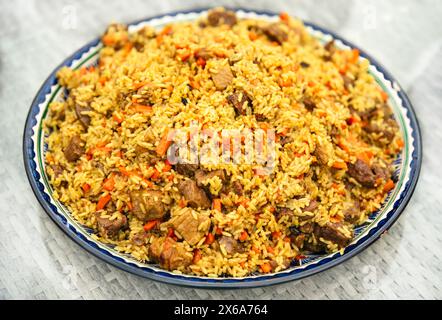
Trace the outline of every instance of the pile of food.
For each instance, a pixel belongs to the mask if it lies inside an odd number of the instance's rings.
[[[324,45],[310,35],[301,22],[282,13],[276,22],[238,18],[234,12],[217,7],[198,21],[169,24],[159,31],[147,26],[130,33],[125,25],[111,24],[102,37],[103,48],[99,52],[98,65],[76,69],[62,68],[58,74],[59,83],[67,90],[66,99],[50,104],[50,115],[46,122],[48,150],[46,154],[46,165],[55,198],[65,205],[79,222],[96,230],[96,238],[141,261],[158,264],[162,268],[176,272],[214,277],[225,276],[239,277],[255,273],[277,272],[295,264],[306,253],[321,253],[339,251],[352,241],[355,226],[362,225],[369,215],[380,207],[388,192],[395,186],[391,165],[403,146],[398,127],[387,101],[388,97],[368,72],[368,61],[360,59],[358,50],[341,50],[332,41]],[[276,133],[274,166],[269,171],[251,163],[172,163],[167,160],[171,131],[185,129],[195,122],[199,129],[273,129]]]

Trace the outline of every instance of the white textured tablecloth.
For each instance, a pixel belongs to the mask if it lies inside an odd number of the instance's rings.
[[[176,10],[215,5],[204,1],[41,1],[0,1],[0,270],[0,299],[22,298],[31,299],[65,298],[72,299],[132,298],[153,299],[238,299],[242,298],[271,299],[347,299],[442,298],[442,201],[442,174],[441,169],[442,141],[442,1],[366,1],[329,0],[267,1],[220,1],[215,4],[281,11],[285,11],[333,30],[366,50],[384,64],[402,84],[415,107],[423,135],[424,157],[420,180],[414,195],[405,211],[388,233],[359,255],[334,268],[303,280],[265,288],[237,290],[207,290],[186,288],[163,284],[128,274],[99,260],[83,250],[59,230],[39,205],[28,184],[22,161],[22,133],[28,108],[39,87],[51,71],[67,56],[103,31],[106,25],[113,20],[128,22],[144,17]]]

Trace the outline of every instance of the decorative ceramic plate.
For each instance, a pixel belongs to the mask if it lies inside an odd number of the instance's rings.
[[[164,270],[154,265],[141,263],[128,255],[117,252],[111,247],[95,240],[90,236],[94,231],[79,224],[62,204],[54,199],[44,163],[46,149],[44,128],[43,123],[48,114],[48,105],[53,101],[62,99],[63,91],[55,78],[56,72],[63,66],[77,68],[96,64],[98,57],[98,52],[102,46],[99,39],[95,39],[76,52],[55,69],[41,87],[31,106],[25,125],[23,147],[25,168],[34,193],[46,212],[67,235],[88,251],[101,259],[129,272],[148,278],[168,283],[199,287],[221,288],[226,287],[254,287],[275,284],[309,276],[339,264],[365,249],[392,225],[405,208],[414,190],[420,170],[422,154],[421,138],[417,120],[410,102],[398,83],[383,67],[361,50],[361,59],[368,59],[370,63],[369,71],[383,89],[388,95],[405,144],[403,150],[394,163],[397,184],[388,196],[379,210],[371,215],[366,223],[356,228],[354,240],[341,252],[321,255],[310,255],[299,261],[298,264],[278,273],[254,275],[240,278],[214,278],[176,274]],[[185,12],[178,12],[146,19],[130,24],[130,28],[135,29],[146,24],[158,28],[173,22],[193,20],[207,13],[207,10],[196,10]],[[305,23],[309,32],[323,43],[333,39],[339,48],[355,48],[355,46],[332,33],[311,23]],[[278,14],[236,9],[238,17],[258,18],[268,20],[277,20]]]

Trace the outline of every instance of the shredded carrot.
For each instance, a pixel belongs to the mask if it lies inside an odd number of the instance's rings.
[[[212,233],[208,233],[208,236],[207,234],[206,239],[204,243],[208,245],[212,244],[213,243],[215,239],[213,234]]]
[[[142,105],[137,103],[133,105],[134,112],[145,113],[147,114],[152,113],[152,106],[144,105]]]
[[[262,273],[267,273],[271,272],[272,268],[270,264],[268,263],[263,263],[260,267]]]
[[[289,16],[287,12],[281,12],[279,16],[280,20],[284,22],[288,22],[289,20]]]
[[[354,64],[358,61],[360,53],[358,49],[353,49],[352,51],[352,55],[349,61],[350,63]]]
[[[274,254],[275,253],[274,249],[270,246],[267,246],[266,249],[268,253]]]
[[[256,253],[260,253],[261,250],[256,245],[252,245],[251,249]]]
[[[110,177],[104,181],[103,185],[103,189],[108,190],[106,191],[111,191],[113,190],[115,185],[115,181],[112,175],[111,177]]]
[[[242,261],[239,263],[241,267],[242,268],[244,269],[245,267],[245,262],[243,261]]]
[[[186,62],[190,57],[191,56],[191,52],[190,51],[186,51],[177,55],[178,60],[182,62]]]
[[[192,263],[195,264],[199,262],[201,260],[202,256],[201,251],[199,249],[195,249],[194,252]]]
[[[91,187],[88,183],[84,183],[82,186],[82,188],[84,192],[88,192],[91,188]]]
[[[111,195],[109,194],[107,194],[103,196],[98,200],[96,207],[96,211],[102,210],[111,199]]]
[[[162,156],[164,156],[167,152],[168,149],[171,144],[172,141],[169,138],[169,130],[167,127],[161,139],[159,144],[156,149],[156,151],[157,155]]]
[[[158,222],[158,220],[150,220],[152,221],[148,221],[143,227],[144,231],[146,231],[146,232],[153,229],[157,224]]]
[[[162,172],[169,172],[172,168],[171,164],[167,161],[169,160],[166,160],[164,166],[162,170]]]
[[[380,92],[382,100],[385,102],[388,100],[388,92],[387,94],[384,90],[380,89]]]
[[[216,210],[220,212],[222,211],[222,206],[221,199],[217,198],[218,199],[213,199],[213,203],[212,206],[213,210]]]
[[[187,201],[183,198],[182,197],[179,201],[178,205],[180,205],[178,206],[182,208],[186,207],[187,203]]]
[[[206,64],[206,60],[201,57],[198,57],[197,61],[196,59],[196,63],[199,67],[200,66],[204,68]]]
[[[190,80],[189,83],[191,87],[195,89],[199,89],[200,88],[200,84],[196,81],[194,80]]]
[[[246,231],[242,231],[239,238],[240,241],[245,241],[248,237],[248,233]]]
[[[121,116],[116,113],[114,113],[113,116],[112,116],[115,121],[119,124],[121,124],[123,121],[124,120],[122,116]]]
[[[153,180],[157,180],[160,176],[161,175],[159,171],[156,169],[154,169],[154,173],[151,175],[150,179]]]
[[[287,237],[284,237],[283,241],[286,242],[291,242],[291,241],[290,237],[286,236]]]
[[[129,171],[124,167],[123,166],[119,166],[119,170],[123,175],[128,177],[132,175],[133,173]]]
[[[115,38],[110,34],[106,34],[102,37],[101,41],[102,39],[102,41],[105,46],[110,46],[115,43]]]
[[[148,81],[143,81],[141,82],[136,83],[133,85],[133,89],[136,90],[137,90],[151,83]]]
[[[344,139],[340,139],[338,142],[338,146],[343,150],[348,153],[350,152],[350,150],[343,140]]]
[[[167,25],[169,26],[165,26],[160,33],[162,35],[170,35],[173,31],[173,29],[171,25]]]
[[[248,36],[251,41],[256,41],[254,40],[258,39],[258,34],[254,33],[256,32],[250,31],[248,34]]]
[[[131,202],[129,202],[131,201],[127,202],[127,206],[130,212],[131,211],[133,210],[133,206]]]
[[[346,171],[347,167],[347,164],[345,162],[341,161],[337,161],[333,163],[332,167],[338,169],[345,169]]]
[[[398,147],[402,149],[404,146],[404,142],[402,138],[399,138],[397,141],[397,143]]]
[[[277,239],[281,236],[281,232],[279,231],[275,231],[271,233],[272,237],[272,239]]]
[[[218,235],[222,235],[222,229],[218,227],[215,228],[215,233]]]
[[[103,86],[108,80],[106,76],[103,76],[99,78],[98,82]]]
[[[352,116],[350,116],[346,121],[347,125],[351,125],[359,121],[356,117]]]
[[[363,151],[357,154],[356,157],[360,160],[366,163],[367,164],[369,164],[371,159],[372,159],[374,155],[372,151],[366,150],[368,151]]]
[[[173,228],[169,227],[168,230],[167,235],[168,237],[172,237],[172,239],[175,235]]]
[[[383,188],[383,191],[386,193],[393,189],[395,186],[395,184],[390,178],[386,183]]]

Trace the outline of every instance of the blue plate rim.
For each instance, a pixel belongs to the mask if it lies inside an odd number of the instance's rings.
[[[191,277],[171,274],[147,268],[140,268],[106,252],[80,234],[72,227],[65,225],[53,205],[49,203],[48,195],[41,191],[39,185],[39,173],[35,170],[36,164],[34,160],[33,127],[37,122],[36,116],[39,112],[39,105],[44,99],[48,91],[56,82],[55,75],[59,68],[70,63],[74,60],[80,58],[82,54],[99,43],[99,38],[94,39],[82,47],[66,59],[54,69],[41,86],[31,104],[26,120],[23,135],[23,157],[26,173],[33,192],[43,209],[62,231],[68,235],[72,240],[94,256],[111,264],[118,268],[136,275],[165,283],[193,287],[218,289],[227,288],[244,288],[268,286],[304,278],[325,270],[344,262],[364,250],[380,237],[384,232],[390,228],[404,210],[415,190],[421,169],[423,153],[422,146],[422,138],[418,120],[411,102],[398,82],[379,62],[357,46],[334,33],[313,23],[303,20],[305,25],[341,41],[344,45],[360,49],[361,56],[369,60],[385,78],[399,88],[397,93],[407,111],[406,115],[412,128],[413,144],[414,150],[410,160],[410,174],[400,198],[396,200],[393,208],[385,218],[365,236],[359,240],[357,244],[343,255],[324,258],[319,262],[296,273],[296,268],[289,273],[264,275],[256,278],[247,278],[237,279],[231,278],[219,279]],[[179,14],[198,13],[211,9],[207,7],[194,9],[182,10],[157,15],[137,20],[128,25],[132,25],[166,16],[175,16]],[[277,13],[267,10],[255,10],[237,7],[230,7],[229,9],[251,13],[270,15],[277,15]]]

